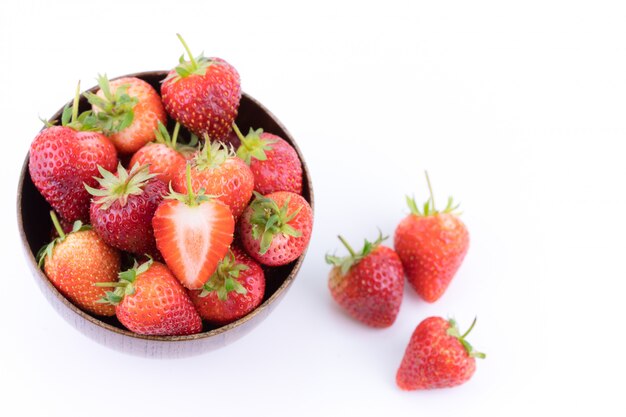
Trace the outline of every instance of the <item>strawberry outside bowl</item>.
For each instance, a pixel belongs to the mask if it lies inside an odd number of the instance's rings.
[[[296,261],[284,266],[266,269],[266,291],[261,305],[244,317],[224,326],[212,328],[205,323],[202,333],[185,336],[149,336],[136,334],[125,329],[115,317],[97,317],[83,311],[66,299],[52,284],[37,264],[36,255],[40,248],[49,242],[52,225],[49,214],[50,206],[41,195],[32,182],[28,168],[29,155],[26,155],[19,181],[17,197],[17,214],[19,230],[27,261],[36,281],[46,298],[64,319],[87,336],[104,345],[124,352],[141,356],[162,358],[192,356],[224,346],[238,339],[246,334],[267,317],[284,296],[296,277],[306,254],[306,250]],[[276,117],[256,100],[243,92],[236,122],[238,126],[259,128],[282,137],[294,147],[302,163],[303,173],[303,196],[313,208],[313,191],[309,173],[302,154],[293,138]],[[125,75],[142,79],[160,91],[160,83],[167,75],[167,71],[151,71]],[[85,98],[81,96],[79,108],[81,112],[89,109],[90,105]],[[49,120],[60,120],[63,107],[52,116]],[[96,92],[97,85],[87,91]]]

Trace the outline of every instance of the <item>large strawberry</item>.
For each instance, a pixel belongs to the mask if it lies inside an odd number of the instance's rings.
[[[167,117],[159,94],[150,84],[136,77],[124,77],[109,81],[105,75],[98,77],[99,90],[95,93],[85,93],[86,96],[99,120],[99,124],[104,132],[113,142],[120,153],[125,154],[130,154],[135,152],[147,143],[155,139],[154,132],[159,122],[165,123]]]
[[[204,285],[202,290],[190,291],[190,297],[201,317],[208,322],[217,325],[223,325],[234,321],[246,315],[257,307],[263,299],[265,288],[265,279],[263,270],[260,265],[251,258],[242,250],[236,247],[232,247],[231,252],[224,257],[211,277]]]
[[[157,178],[168,184],[176,178],[180,172],[184,172],[186,163],[186,159],[185,155],[194,150],[193,145],[182,145],[177,143],[180,124],[176,123],[172,136],[171,137],[166,127],[159,121],[158,128],[155,132],[156,140],[145,145],[132,156],[129,166],[140,165],[149,165],[150,172],[157,174]]]
[[[412,335],[397,373],[396,378],[397,385],[404,390],[418,390],[451,387],[459,385],[469,380],[476,370],[475,358],[485,358],[485,354],[474,350],[465,338],[474,327],[476,319],[468,330],[462,336],[454,320],[445,320],[440,317],[429,317],[419,324]]]
[[[307,248],[311,235],[313,220],[313,212],[307,201],[300,195],[289,192],[275,192],[265,196],[255,193],[256,197],[242,215],[240,222],[240,233],[243,246],[249,255],[262,264],[269,266],[278,266],[287,264],[298,258]]]
[[[156,178],[156,174],[151,174],[146,166],[141,167],[134,165],[129,172],[119,163],[116,175],[104,169],[100,169],[101,178],[97,178],[99,188],[86,187],[94,197],[90,209],[91,225],[108,244],[123,250],[140,255],[144,254],[157,255],[156,246],[152,225],[152,218],[157,208],[167,193],[167,187],[164,182]]]
[[[108,291],[101,302],[115,305],[115,312],[118,319],[125,327],[135,333],[149,335],[186,335],[198,333],[202,330],[202,322],[187,293],[165,265],[149,260],[140,266],[135,262],[134,267],[119,274],[119,282],[111,283],[116,287],[115,291]],[[103,286],[108,284],[97,284]]]
[[[197,152],[192,161],[191,172],[191,182],[193,190],[196,193],[203,189],[207,195],[214,195],[220,201],[229,206],[235,219],[239,217],[248,204],[253,192],[254,184],[254,177],[249,167],[240,159],[236,157],[232,149],[219,142],[211,142],[207,140],[202,150]],[[172,185],[175,191],[182,193],[187,193],[187,183],[185,170],[181,170],[175,178]]]
[[[278,136],[265,132],[261,129],[254,130],[250,128],[249,133],[244,137],[234,123],[233,128],[241,141],[236,154],[249,165],[254,176],[254,189],[261,194],[267,194],[278,191],[290,191],[298,194],[302,194],[303,177],[302,164],[295,149],[286,141]]]
[[[117,163],[117,152],[112,142],[104,135],[95,131],[95,119],[90,111],[78,115],[79,85],[72,106],[64,109],[60,126],[49,125],[40,132],[31,144],[29,160],[29,172],[33,183],[52,208],[67,222],[72,223],[76,220],[87,221],[89,217],[90,196],[84,187],[84,183],[94,187],[97,183],[93,177],[98,174],[98,165],[109,170],[114,169]]]
[[[342,307],[354,318],[372,327],[388,327],[393,324],[398,314],[402,300],[404,285],[404,275],[401,262],[394,250],[380,244],[386,239],[380,234],[375,242],[365,241],[364,245],[360,252],[355,252],[342,236],[338,237],[350,254],[343,258],[332,255],[326,255],[326,262],[334,266],[330,272],[328,285],[332,296],[338,304]]]
[[[95,283],[110,282],[116,279],[120,269],[120,252],[109,246],[89,226],[83,226],[79,220],[75,222],[70,232],[65,233],[53,210],[50,214],[56,231],[60,235],[38,253],[39,266],[43,266],[44,272],[50,281],[67,299],[80,308],[91,313],[104,316],[111,316],[115,315],[115,309],[111,306],[104,305],[98,302],[105,293],[107,288],[96,287]]]
[[[233,239],[235,224],[231,211],[226,205],[215,199],[201,193],[195,194],[189,184],[187,195],[183,195],[172,191],[156,211],[152,220],[157,245],[168,266],[183,285],[190,289],[200,289],[215,271],[220,261],[226,254]],[[186,165],[187,182],[191,181],[190,166]]]
[[[459,206],[454,206],[451,197],[444,211],[438,211],[435,206],[432,190],[427,176],[431,197],[425,204],[421,212],[413,198],[407,197],[407,203],[412,213],[401,221],[395,230],[394,246],[402,262],[409,283],[422,298],[428,302],[433,302],[440,298],[446,290],[461,264],[467,252],[469,245],[469,234],[465,225],[453,211]]]
[[[202,55],[194,58],[182,37],[177,34],[189,57],[189,61],[185,61],[182,55],[179,64],[175,69],[171,70],[161,86],[162,101],[169,115],[199,137],[207,134],[213,140],[220,140],[228,134],[237,115],[241,96],[240,78],[235,68],[221,58],[207,58]]]

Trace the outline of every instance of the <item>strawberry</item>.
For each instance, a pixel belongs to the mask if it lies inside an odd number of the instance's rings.
[[[404,390],[415,390],[441,388],[457,386],[469,380],[476,370],[475,358],[485,359],[486,354],[475,351],[465,338],[473,328],[477,319],[475,319],[468,331],[461,335],[454,320],[445,320],[439,317],[429,317],[419,324],[412,335],[397,373],[396,378],[397,385]]]
[[[192,161],[191,172],[191,182],[193,190],[196,194],[202,189],[209,195],[213,195],[231,209],[233,216],[237,219],[246,207],[252,195],[254,186],[254,177],[249,167],[240,159],[236,157],[232,149],[219,142],[212,143],[207,140],[202,150],[197,152]],[[172,184],[174,190],[181,193],[188,193],[185,170],[181,170],[175,178]]]
[[[254,130],[250,128],[249,133],[244,137],[235,124],[233,127],[241,142],[236,154],[249,165],[254,175],[254,189],[261,194],[267,194],[278,191],[290,191],[298,194],[302,194],[303,174],[301,162],[295,149],[286,141],[278,136],[265,132],[261,129]]]
[[[40,132],[31,144],[29,160],[29,172],[35,186],[46,200],[61,217],[70,224],[77,220],[86,221],[89,217],[90,196],[84,187],[83,182],[94,187],[97,183],[93,177],[98,173],[97,166],[113,170],[117,163],[117,152],[112,142],[104,135],[95,131],[95,119],[90,111],[78,115],[78,105],[80,86],[79,82],[73,104],[64,109],[60,126],[49,125]]]
[[[139,266],[136,261],[133,268],[119,274],[119,281],[115,283],[108,283],[116,286],[115,291],[108,291],[101,303],[115,305],[115,313],[118,319],[127,329],[138,334],[170,336],[177,335],[186,335],[198,333],[202,330],[202,322],[187,293],[165,265],[150,259]],[[97,284],[103,286],[108,284]]]
[[[190,186],[186,195],[176,193],[172,190],[163,203],[158,207],[152,220],[157,245],[168,266],[183,285],[189,289],[200,289],[215,271],[219,262],[226,254],[233,239],[235,223],[230,209],[223,203],[202,193],[195,194]],[[191,182],[191,167],[187,165],[186,173],[188,182]]]
[[[398,314],[402,300],[404,285],[404,275],[401,262],[394,250],[381,244],[386,238],[380,234],[375,242],[365,241],[363,248],[360,252],[356,253],[342,236],[338,237],[350,254],[342,258],[332,255],[326,255],[326,262],[334,266],[330,272],[328,285],[332,296],[338,304],[342,307],[354,318],[372,327],[382,328],[392,326]]]
[[[202,290],[189,291],[191,299],[200,315],[207,322],[217,325],[224,325],[243,317],[260,305],[264,295],[265,287],[265,277],[261,266],[237,247],[233,247],[230,252],[222,260],[214,273],[204,285]]]
[[[308,246],[312,230],[313,214],[311,207],[303,197],[295,193],[282,191],[269,194],[265,196],[255,193],[255,198],[242,215],[240,223],[240,233],[243,246],[249,255],[263,265],[272,266],[278,266],[288,264],[301,256]]]
[[[176,123],[172,137],[168,132],[165,126],[159,120],[158,127],[155,131],[156,141],[148,143],[138,150],[132,157],[128,166],[141,165],[149,165],[149,171],[156,174],[159,179],[168,184],[176,178],[180,172],[184,172],[186,163],[186,159],[185,155],[193,150],[192,144],[188,145],[183,145],[177,144],[177,141],[180,124]]]
[[[120,269],[121,260],[119,251],[109,246],[88,226],[83,226],[79,220],[75,222],[71,231],[65,233],[55,213],[51,210],[50,215],[59,237],[46,246],[42,248],[38,255],[39,267],[43,266],[44,272],[52,284],[69,300],[81,309],[94,314],[104,316],[112,316],[116,313],[114,307],[101,304],[97,301],[105,294],[105,289],[96,287],[94,283],[115,281]]]
[[[104,133],[111,139],[121,154],[131,154],[135,152],[147,143],[155,139],[154,132],[160,122],[165,124],[167,117],[161,99],[158,93],[150,84],[136,77],[124,77],[109,81],[105,75],[98,77],[99,90],[95,93],[84,93],[88,100],[92,105],[92,109],[97,116]]]
[[[100,169],[101,178],[97,178],[99,185],[98,189],[86,186],[87,190],[94,196],[90,210],[91,224],[105,242],[122,250],[140,255],[144,254],[157,255],[155,241],[152,226],[152,217],[167,191],[167,186],[153,174],[149,173],[148,166],[139,167],[138,165],[133,166],[130,171],[125,170],[119,163],[116,175],[104,169]]]
[[[423,211],[419,210],[413,198],[407,197],[407,203],[412,213],[400,222],[395,231],[394,246],[402,262],[409,283],[426,302],[433,302],[439,299],[444,293],[461,264],[467,252],[469,245],[469,234],[465,225],[454,212],[459,205],[454,206],[451,197],[444,211],[436,210],[431,186],[427,175],[427,180],[430,191],[430,198],[424,205]]]
[[[213,140],[220,140],[228,134],[237,115],[241,96],[240,77],[235,68],[221,58],[207,58],[202,55],[194,58],[182,37],[177,34],[189,57],[190,61],[185,61],[181,55],[178,67],[170,71],[161,85],[161,91],[163,103],[170,116],[184,126],[190,131],[200,137],[206,134]]]

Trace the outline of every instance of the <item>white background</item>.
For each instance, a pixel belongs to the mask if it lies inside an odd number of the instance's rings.
[[[597,415],[624,415],[624,300],[625,205],[626,9],[621,1],[387,1],[376,5],[316,1],[311,3],[151,1],[90,3],[86,1],[19,1],[0,4],[0,99],[2,123],[2,300],[0,304],[0,400],[3,415],[103,416],[136,414],[165,415],[413,415],[496,416],[578,412]],[[269,318],[245,338],[221,350],[182,360],[152,360],[129,356],[96,344],[66,323],[48,305],[28,271],[17,233],[14,199],[20,165],[40,125],[38,116],[47,117],[72,97],[77,79],[90,87],[99,71],[112,77],[143,70],[172,68],[183,51],[174,34],[180,31],[194,51],[225,58],[240,71],[243,89],[273,110],[297,140],[311,169],[316,196],[316,223],[306,262],[289,293]],[[415,193],[420,202],[428,198],[423,171],[428,170],[440,204],[451,194],[460,202],[472,242],[465,262],[442,300],[428,306],[407,288],[398,321],[385,331],[366,328],[345,316],[329,297],[324,253],[339,248],[338,232],[354,243],[375,236],[377,226],[389,235],[407,212],[403,195]],[[455,316],[463,328],[479,316],[470,341],[487,355],[470,382],[458,388],[426,392],[403,392],[395,387],[395,372],[414,327],[428,315]]]

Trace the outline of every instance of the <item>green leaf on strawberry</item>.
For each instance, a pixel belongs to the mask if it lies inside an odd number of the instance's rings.
[[[381,231],[379,229],[379,236],[373,243],[365,239],[363,247],[360,252],[355,252],[348,242],[340,235],[338,237],[339,239],[349,252],[349,256],[341,257],[327,254],[325,259],[328,264],[340,267],[341,273],[343,276],[349,271],[351,267],[355,265],[360,261],[367,256],[381,244],[389,236],[383,236]]]
[[[140,265],[139,265],[135,259],[133,267],[125,271],[123,271],[118,274],[119,280],[118,282],[113,282],[99,283],[93,284],[99,287],[115,287],[115,291],[107,291],[101,300],[98,301],[99,303],[117,305],[121,302],[126,295],[133,295],[135,291],[134,283],[138,275],[139,275],[147,271],[153,263],[153,259],[148,255],[148,260]]]
[[[36,258],[38,261],[38,266],[41,267],[44,265],[45,261],[48,257],[52,257],[52,253],[55,246],[56,245],[64,241],[66,237],[69,233],[73,233],[85,230],[91,230],[91,226],[85,225],[79,220],[75,221],[73,225],[72,229],[67,235],[64,231],[60,224],[55,212],[52,210],[50,213],[51,219],[56,230],[59,236],[51,241],[49,244],[43,246],[37,253]]]
[[[462,335],[461,335],[456,322],[454,319],[449,319],[448,322],[450,326],[447,331],[447,335],[457,338],[466,350],[470,357],[474,357],[484,359],[486,358],[486,354],[474,350],[473,346],[464,338],[469,334],[476,324],[477,318],[474,319],[469,329]]]
[[[220,263],[215,271],[204,285],[199,297],[205,297],[211,292],[215,291],[219,299],[223,301],[227,299],[229,292],[234,291],[239,294],[246,294],[247,290],[243,286],[238,280],[240,272],[249,269],[247,265],[241,264],[236,262],[235,256],[230,250],[229,252]]]
[[[96,123],[103,132],[107,136],[121,131],[131,125],[134,119],[134,108],[138,101],[137,97],[131,97],[128,93],[129,84],[120,85],[114,92],[111,91],[109,81],[106,75],[99,75],[97,79],[101,91],[104,97],[86,91],[85,96],[91,105],[98,109],[95,113]]]
[[[241,143],[237,151],[237,156],[246,162],[246,164],[250,165],[252,158],[262,161],[267,159],[266,151],[269,151],[273,149],[272,144],[276,142],[275,140],[262,139],[261,136],[264,130],[260,128],[255,130],[250,127],[249,132],[245,137],[243,135],[235,123],[232,126]]]
[[[458,208],[461,204],[454,204],[452,196],[448,198],[447,204],[445,209],[440,211],[436,209],[435,205],[434,196],[428,174],[426,171],[425,174],[429,190],[430,196],[426,203],[425,202],[421,211],[416,202],[414,197],[406,196],[406,201],[409,208],[412,214],[417,216],[424,217],[437,214],[444,213],[454,213]]]

